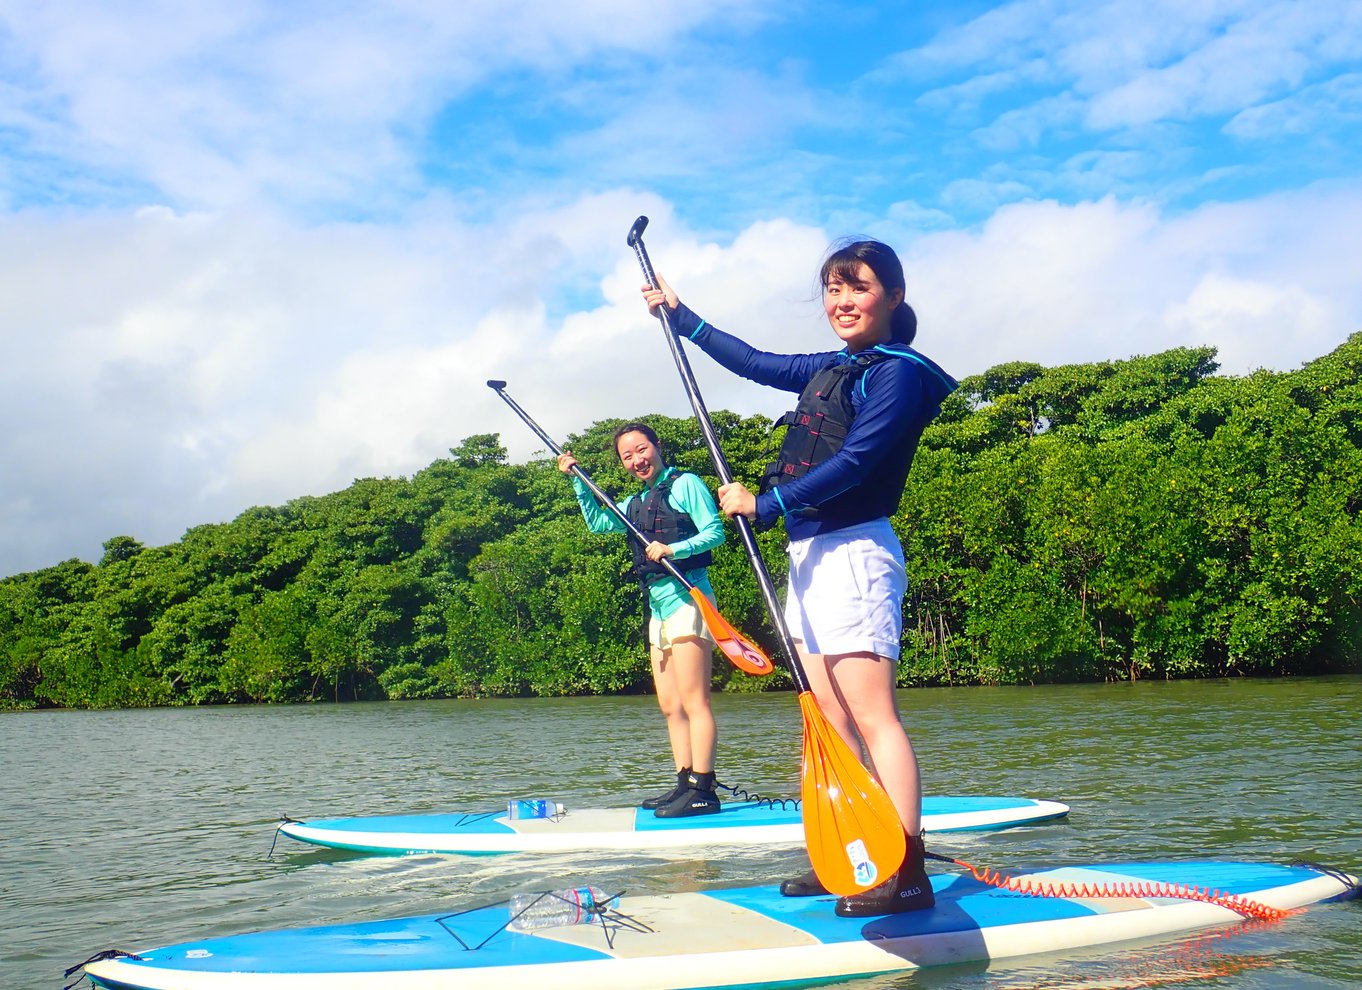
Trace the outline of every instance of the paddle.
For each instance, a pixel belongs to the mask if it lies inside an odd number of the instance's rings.
[[[806,843],[812,866],[820,881],[832,894],[845,895],[858,893],[889,879],[904,861],[906,846],[904,827],[890,798],[828,721],[818,705],[802,666],[748,519],[738,514],[734,519],[797,688],[804,728],[801,792]],[[664,304],[658,311],[664,334],[722,484],[732,483],[732,476],[685,354],[676,341]],[[640,215],[628,233],[627,244],[635,250],[645,278],[654,289],[659,286],[641,237],[649,218]]]
[[[707,627],[719,648],[737,668],[749,674],[763,676],[770,674],[774,668],[770,659],[754,644],[739,633],[717,610],[704,593],[694,586],[668,558],[662,558],[658,563],[686,589],[699,609]],[[642,546],[649,546],[649,540],[579,466],[574,465],[571,472],[582,481],[601,504],[624,525],[630,536]],[[563,452],[521,406],[504,391],[508,382],[490,379],[487,383],[556,456]]]

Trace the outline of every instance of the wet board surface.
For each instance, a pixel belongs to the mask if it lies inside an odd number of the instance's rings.
[[[934,874],[937,905],[931,910],[871,919],[840,919],[833,913],[834,898],[783,898],[774,886],[622,898],[608,921],[522,933],[506,930],[506,904],[394,920],[256,933],[186,943],[87,964],[86,972],[98,987],[146,990],[286,990],[384,988],[438,990],[550,986],[564,990],[775,986],[783,982],[829,980],[937,965],[1059,952],[1236,923],[1242,917],[1224,906],[1182,899],[1132,896],[1067,898],[1026,896],[983,885],[966,874]],[[1074,865],[1014,874],[1040,884],[1175,884],[1208,888],[1280,908],[1295,908],[1355,894],[1356,879],[1310,867],[1215,861]]]
[[[783,809],[779,803],[724,802],[720,814],[663,820],[642,808],[573,810],[555,819],[508,819],[503,811],[339,818],[284,822],[279,829],[286,836],[312,844],[355,851],[384,854],[434,853],[481,854],[583,850],[632,850],[734,844],[804,843],[801,813],[789,801]],[[923,828],[929,832],[977,831],[1007,828],[1064,817],[1070,808],[1058,802],[1012,797],[946,797],[923,798]]]

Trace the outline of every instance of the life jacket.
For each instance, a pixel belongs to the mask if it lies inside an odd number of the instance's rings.
[[[630,522],[650,540],[670,545],[697,536],[698,530],[690,516],[675,509],[669,501],[671,484],[680,474],[673,472],[661,480],[651,489],[630,500],[626,507],[626,514]],[[636,541],[630,541],[634,562],[634,573],[640,580],[647,581],[668,573],[662,564],[647,559],[643,546]],[[712,561],[712,553],[706,551],[672,563],[681,571],[690,571],[709,566]]]
[[[787,427],[777,458],[766,466],[761,479],[760,490],[763,494],[785,482],[795,480],[829,459],[841,449],[855,419],[852,392],[854,386],[874,363],[889,359],[888,354],[868,349],[850,360],[834,364],[819,371],[808,382],[800,396],[795,409],[784,414],[772,424],[772,429]],[[816,518],[820,511],[815,507],[805,507],[794,514],[802,518]]]

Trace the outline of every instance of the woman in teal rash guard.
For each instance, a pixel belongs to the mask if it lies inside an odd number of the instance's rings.
[[[842,350],[792,355],[762,352],[711,326],[679,302],[675,293],[659,278],[660,289],[643,286],[644,299],[652,312],[666,305],[673,332],[693,342],[726,369],[758,383],[800,394],[796,410],[781,419],[789,428],[758,495],[735,483],[719,489],[721,511],[767,524],[783,518],[789,540],[790,576],[784,614],[820,708],[855,753],[864,746],[871,768],[896,807],[907,837],[907,855],[897,874],[866,892],[838,899],[836,914],[855,917],[932,908],[935,896],[925,872],[921,820],[921,786],[917,760],[897,709],[895,669],[901,646],[903,599],[907,585],[902,549],[889,520],[897,511],[920,434],[957,383],[933,362],[909,346],[916,335],[916,316],[906,302],[903,268],[893,250],[878,241],[846,241],[828,256],[819,275],[825,314]],[[787,897],[826,894],[813,871],[781,884]]]
[[[652,674],[659,705],[665,717],[676,770],[676,786],[642,804],[660,818],[674,818],[717,813],[721,809],[715,790],[714,760],[717,736],[710,700],[713,640],[696,605],[680,583],[666,573],[659,561],[666,557],[713,602],[714,595],[706,573],[711,551],[724,541],[723,525],[714,500],[699,477],[667,466],[656,433],[644,423],[628,423],[615,431],[614,442],[623,466],[645,486],[619,506],[629,520],[651,540],[645,549],[632,540],[636,573],[646,588],[650,616],[648,633]],[[626,533],[624,525],[598,503],[584,484],[574,475],[574,488],[588,528],[595,533]],[[577,460],[566,450],[558,458],[559,469],[569,474]]]

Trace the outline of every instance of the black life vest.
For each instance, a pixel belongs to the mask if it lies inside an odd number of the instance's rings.
[[[874,363],[888,359],[888,355],[869,349],[848,361],[834,364],[817,372],[809,381],[800,396],[795,409],[784,414],[772,424],[772,430],[782,426],[787,427],[777,458],[766,466],[761,479],[760,490],[763,494],[785,482],[796,480],[841,450],[854,420],[855,411],[852,401],[852,388]],[[795,514],[802,518],[816,518],[820,512],[816,506],[799,509]]]
[[[647,490],[629,501],[625,511],[629,521],[650,540],[670,545],[697,536],[698,530],[690,516],[675,509],[669,502],[671,484],[679,474],[673,473],[657,483],[651,490]],[[634,573],[641,580],[650,580],[667,573],[662,564],[648,559],[642,546],[636,541],[630,540],[634,563]],[[680,560],[672,560],[675,567],[684,572],[710,566],[713,554],[706,551]]]

